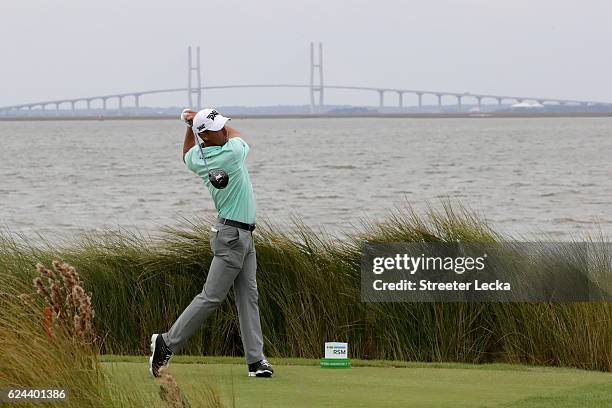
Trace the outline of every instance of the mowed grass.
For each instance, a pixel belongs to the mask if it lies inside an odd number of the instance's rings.
[[[177,356],[172,362],[169,370],[184,393],[197,405],[198,394],[207,383],[217,389],[226,406],[247,407],[476,407],[612,407],[612,374],[563,368],[548,368],[500,364],[474,365],[450,363],[421,363],[355,360],[353,369],[323,369],[318,367],[318,360],[298,359],[272,359],[276,375],[270,379],[250,378],[246,376],[246,366],[241,358],[233,358]],[[103,356],[103,365],[111,380],[126,390],[139,393],[153,405],[159,401],[157,381],[148,376],[147,357]]]

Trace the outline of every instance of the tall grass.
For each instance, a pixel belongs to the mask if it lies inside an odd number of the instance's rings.
[[[353,232],[340,239],[315,231],[297,222],[291,232],[277,229],[274,225],[259,225],[256,234],[261,316],[267,354],[271,356],[316,358],[321,356],[323,341],[349,341],[351,356],[356,358],[472,362],[504,362],[567,366],[608,371],[612,369],[612,305],[605,303],[476,304],[360,303],[360,276],[361,246],[363,242],[498,242],[510,239],[493,231],[473,213],[446,204],[441,210],[430,210],[421,216],[409,209],[396,210],[383,222],[364,222]],[[103,353],[146,354],[151,333],[164,332],[202,287],[212,255],[208,241],[210,220],[197,220],[177,228],[167,228],[157,239],[126,232],[114,232],[80,237],[78,242],[61,246],[19,239],[6,235],[0,239],[0,271],[29,282],[34,263],[58,258],[73,264],[92,291],[97,318],[97,330],[104,338]],[[214,355],[241,355],[242,351],[236,311],[232,294],[184,348],[184,353]]]
[[[61,406],[76,407],[136,407],[141,406],[136,398],[129,396],[109,384],[98,360],[95,345],[82,336],[74,332],[72,327],[52,321],[49,314],[45,313],[43,298],[33,293],[31,283],[21,281],[14,276],[0,274],[0,353],[0,388],[64,389],[67,394],[67,400]],[[21,402],[19,406],[41,406],[40,402]],[[32,294],[25,298],[22,294]]]
[[[39,263],[36,269],[39,275],[33,279],[34,287],[14,276],[0,273],[0,341],[0,390],[30,388],[40,390],[62,390],[66,399],[60,404],[70,407],[127,407],[131,408],[150,407],[186,408],[191,407],[190,401],[181,390],[166,367],[160,379],[160,400],[148,404],[141,391],[130,390],[129,395],[124,384],[120,385],[110,379],[107,373],[103,370],[99,360],[98,339],[91,323],[95,314],[91,304],[91,295],[86,292],[75,268],[63,262],[54,262],[52,270]],[[191,396],[196,406],[215,408],[224,407],[217,389],[206,381],[202,381],[200,390]],[[59,401],[31,401],[20,399],[19,406],[40,406]]]

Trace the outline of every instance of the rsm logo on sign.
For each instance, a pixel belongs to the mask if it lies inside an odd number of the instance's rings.
[[[326,342],[325,345],[325,358],[340,358],[344,359],[348,357],[348,347],[347,343],[333,342]]]

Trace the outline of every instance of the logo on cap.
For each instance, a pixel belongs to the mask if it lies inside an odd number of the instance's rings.
[[[206,117],[209,119],[214,120],[217,115],[219,114],[216,110],[212,110],[210,114]]]

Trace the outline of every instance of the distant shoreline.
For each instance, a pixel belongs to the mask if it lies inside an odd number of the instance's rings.
[[[232,115],[233,118],[240,119],[301,119],[324,118],[404,118],[427,119],[468,118],[486,119],[489,118],[567,118],[612,117],[612,112],[498,112],[496,113],[376,113],[328,114],[282,114]],[[129,120],[175,120],[178,118],[173,115],[158,115],[156,116],[69,116],[45,117],[0,117],[0,122],[46,121],[82,121]]]

